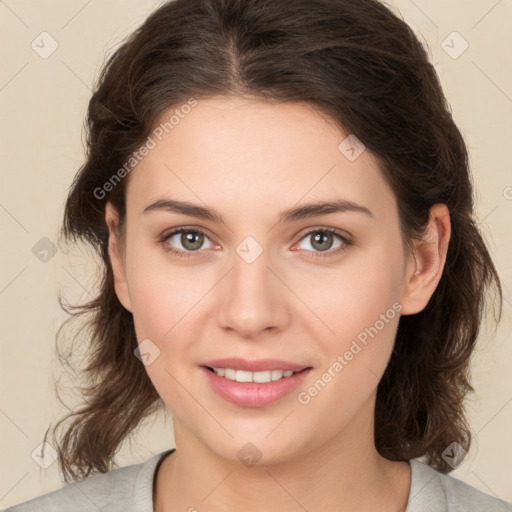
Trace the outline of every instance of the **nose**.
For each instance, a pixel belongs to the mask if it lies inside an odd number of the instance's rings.
[[[290,318],[288,301],[291,294],[276,271],[271,268],[272,263],[264,250],[256,259],[244,258],[238,254],[234,255],[232,267],[218,288],[218,320],[221,328],[234,331],[244,338],[256,338],[266,331],[272,332],[281,330],[285,328]]]

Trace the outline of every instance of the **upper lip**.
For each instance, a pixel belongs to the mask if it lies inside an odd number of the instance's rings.
[[[310,367],[299,364],[275,359],[265,359],[249,360],[233,357],[235,358],[226,358],[208,361],[201,365],[213,368],[225,368],[255,372],[259,371],[276,370],[276,369],[283,370],[301,371],[302,370]]]

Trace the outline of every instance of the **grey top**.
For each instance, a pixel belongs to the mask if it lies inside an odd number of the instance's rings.
[[[159,463],[176,449],[172,449],[155,455],[145,462],[118,468],[103,474],[98,474],[82,481],[73,483],[56,490],[9,508],[3,512],[153,512],[153,482]],[[411,485],[406,512],[512,512],[512,505],[488,495],[465,483],[448,475],[443,474],[416,460],[410,460],[411,470]]]

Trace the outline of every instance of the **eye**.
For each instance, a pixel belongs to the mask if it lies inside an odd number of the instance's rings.
[[[313,242],[309,244],[313,249],[313,251],[308,250],[311,254],[312,257],[330,257],[335,256],[344,251],[352,244],[351,240],[341,234],[341,232],[332,228],[317,228],[306,233],[301,239],[301,241],[310,239]],[[334,250],[330,250],[333,243],[333,238],[338,238],[341,242]],[[316,235],[313,238],[312,235]]]
[[[164,249],[174,255],[187,259],[193,256],[195,252],[199,252],[204,244],[205,238],[209,238],[202,229],[181,227],[170,232],[163,234],[159,241],[164,247]],[[306,249],[307,252],[311,252],[311,257],[333,257],[346,250],[353,243],[350,239],[343,235],[338,230],[331,228],[315,228],[317,229],[311,230],[302,237],[301,240],[306,240],[313,235],[311,246],[313,250]],[[341,241],[333,251],[331,248],[334,237]],[[182,248],[175,248],[179,244]]]
[[[190,258],[193,254],[201,249],[205,238],[208,238],[204,231],[197,229],[180,228],[163,235],[160,241],[164,246],[164,249],[175,255],[185,258]],[[175,249],[174,246],[180,243],[183,249]]]

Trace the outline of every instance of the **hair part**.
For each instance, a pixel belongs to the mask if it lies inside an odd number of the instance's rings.
[[[270,102],[303,102],[322,112],[349,133],[355,134],[378,159],[383,176],[396,195],[404,245],[411,251],[413,239],[421,239],[428,222],[430,207],[439,202],[448,205],[451,222],[451,237],[441,280],[424,311],[400,318],[393,354],[378,387],[375,414],[375,444],[380,455],[396,461],[422,457],[432,467],[447,474],[452,468],[440,455],[454,440],[468,451],[472,439],[462,403],[470,390],[470,357],[477,340],[488,288],[493,284],[498,293],[501,318],[502,291],[499,277],[473,215],[473,193],[466,145],[455,124],[435,70],[425,50],[409,26],[378,0],[174,0],[158,8],[111,56],[102,69],[88,106],[86,160],[73,181],[66,204],[61,235],[71,241],[87,241],[98,253],[102,266],[99,291],[94,299],[82,305],[63,306],[73,319],[84,315],[89,340],[87,365],[82,373],[86,386],[79,388],[85,405],[64,417],[53,427],[53,435],[68,418],[72,420],[58,444],[59,466],[66,481],[82,479],[92,473],[109,471],[121,442],[149,415],[165,407],[139,360],[133,354],[138,345],[131,312],[126,311],[115,294],[112,269],[108,254],[108,229],[105,223],[105,203],[110,200],[119,214],[121,226],[126,214],[125,195],[128,177],[120,180],[102,200],[94,195],[144,142],[164,113],[187,102],[190,96],[199,100],[219,96],[255,97]]]

